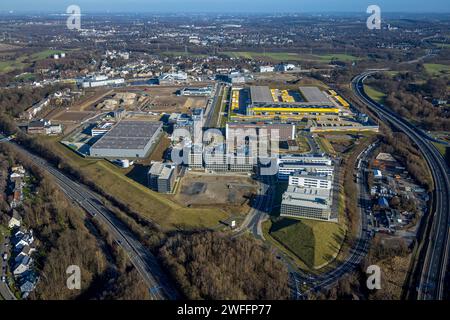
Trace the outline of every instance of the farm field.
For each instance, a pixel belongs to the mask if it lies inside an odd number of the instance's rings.
[[[433,76],[446,75],[450,74],[450,67],[449,65],[439,64],[429,63],[425,63],[424,65],[425,69],[429,74]]]
[[[61,51],[49,50],[45,50],[29,55],[23,55],[13,60],[0,62],[0,72],[7,73],[5,72],[10,72],[15,70],[19,70],[31,65],[31,63],[36,61],[43,60],[51,56],[53,54],[58,53]]]
[[[317,62],[328,63],[332,60],[337,59],[335,60],[347,61],[360,60],[361,58],[354,56],[346,54],[326,54],[322,55],[306,54],[291,53],[285,52],[278,53],[268,52],[264,53],[258,52],[223,52],[230,57],[250,59],[267,59],[275,61],[273,62],[290,61],[313,61]]]

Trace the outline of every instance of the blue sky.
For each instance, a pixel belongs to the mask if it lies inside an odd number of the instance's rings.
[[[373,4],[379,5],[384,12],[450,12],[450,0],[330,0],[69,0],[0,0],[0,11],[41,11],[64,12],[68,5],[75,4],[79,5],[84,12],[91,12],[96,11],[109,12],[287,12],[291,11],[298,12],[364,12],[368,5]]]

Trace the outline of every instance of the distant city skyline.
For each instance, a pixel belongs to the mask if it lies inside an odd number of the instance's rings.
[[[368,6],[374,4],[380,6],[383,12],[393,12],[418,13],[422,12],[433,13],[450,13],[450,7],[447,0],[400,0],[394,1],[382,0],[259,0],[135,0],[16,0],[3,0],[0,4],[0,11],[5,12],[65,12],[65,8],[72,4],[79,5],[84,12],[134,12],[138,13],[157,12],[208,12],[241,13],[296,12],[364,12]]]

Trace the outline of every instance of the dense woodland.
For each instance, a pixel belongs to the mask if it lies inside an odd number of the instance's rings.
[[[446,99],[448,94],[448,87],[450,84],[449,78],[430,78],[425,81],[416,73],[410,72],[404,72],[392,77],[382,73],[373,75],[373,80],[366,82],[379,91],[387,93],[384,103],[391,108],[401,116],[414,121],[426,130],[443,131],[450,131],[450,111],[444,107],[433,106],[430,100],[435,99]]]
[[[160,250],[160,257],[178,283],[182,291],[187,299],[285,299],[289,298],[288,275],[286,268],[269,249],[262,247],[256,240],[249,238],[230,239],[230,237],[217,232],[201,232],[188,235],[178,234],[168,239]]]
[[[18,88],[0,89],[0,113],[6,113],[13,117],[17,117],[24,111],[29,108],[34,104],[37,103],[51,94],[68,87],[67,85],[54,85],[50,86],[27,88]]]

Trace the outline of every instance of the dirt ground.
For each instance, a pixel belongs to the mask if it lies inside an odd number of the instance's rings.
[[[147,104],[143,109],[143,111],[158,112],[164,112],[169,113],[176,112],[185,113],[189,111],[194,108],[206,107],[207,99],[206,97],[195,97],[177,96],[175,92],[183,87],[152,87],[150,88],[146,88],[145,92],[151,96]]]
[[[248,202],[252,195],[256,193],[257,189],[256,184],[251,178],[243,176],[232,176],[224,175],[216,176],[191,173],[187,173],[185,177],[181,180],[181,184],[176,195],[174,196],[174,200],[184,205],[193,206],[217,205],[226,211],[232,211],[232,213],[242,213],[248,211]]]
[[[50,120],[63,121],[69,121],[80,122],[89,117],[93,116],[95,114],[91,112],[85,112],[65,111],[67,112],[59,113],[48,118],[52,119]]]

